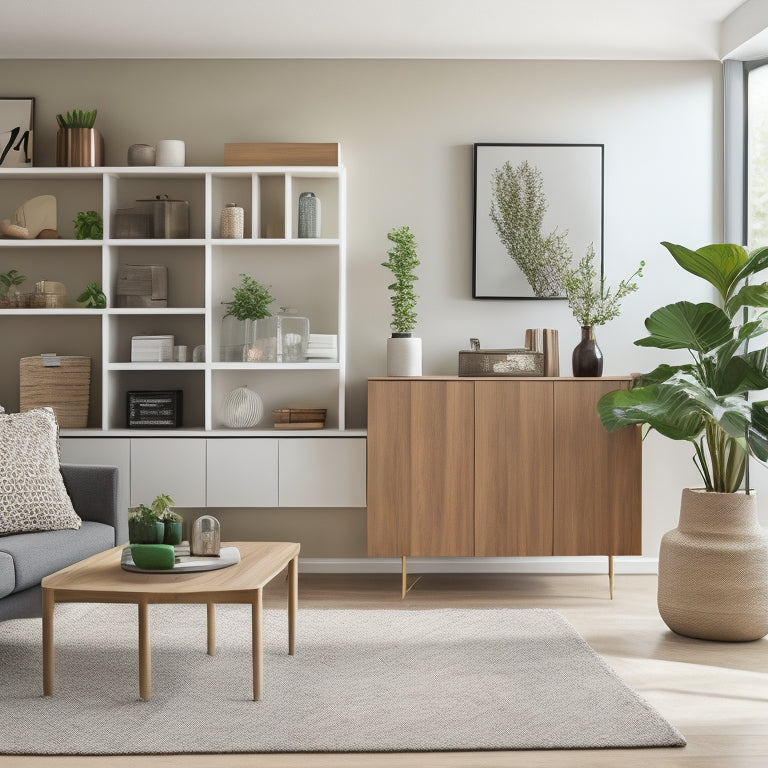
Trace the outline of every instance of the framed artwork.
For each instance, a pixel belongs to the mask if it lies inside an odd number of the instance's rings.
[[[594,248],[595,264],[603,274],[603,232],[604,144],[505,144],[475,143],[474,148],[474,200],[473,299],[543,299],[564,298],[563,272]]]
[[[28,98],[0,97],[0,167],[33,167],[33,154],[34,98]]]

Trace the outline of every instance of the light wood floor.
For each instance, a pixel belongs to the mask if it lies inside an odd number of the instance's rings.
[[[100,757],[96,758],[0,757],[2,768],[246,768],[371,768],[399,766],[418,768],[480,768],[586,766],[590,767],[653,768],[755,768],[768,766],[768,639],[742,644],[716,643],[683,638],[668,631],[659,617],[655,605],[656,576],[617,576],[615,600],[607,599],[607,577],[530,575],[423,575],[403,602],[399,596],[399,575],[317,575],[300,575],[299,608],[387,608],[412,610],[445,607],[548,607],[562,612],[628,684],[640,693],[687,736],[688,746],[682,749],[322,755],[211,755]],[[265,606],[283,605],[285,584],[279,578],[265,591]],[[301,653],[301,637],[297,637],[297,652]]]

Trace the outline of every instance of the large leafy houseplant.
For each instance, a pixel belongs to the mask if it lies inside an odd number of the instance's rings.
[[[598,412],[604,426],[611,432],[628,425],[644,425],[671,439],[690,441],[694,448],[694,461],[703,479],[706,491],[734,493],[742,487],[748,456],[753,456],[764,463],[768,458],[768,401],[749,402],[749,394],[768,388],[768,349],[749,350],[749,343],[768,330],[768,282],[748,284],[748,279],[768,267],[768,246],[749,253],[741,246],[732,244],[713,244],[694,250],[664,241],[664,246],[683,269],[711,283],[719,293],[720,303],[679,301],[656,310],[644,321],[649,335],[634,342],[640,346],[672,350],[687,349],[692,361],[681,365],[662,365],[635,380],[631,390],[609,392],[598,402]]]
[[[415,269],[420,263],[417,253],[417,246],[415,235],[407,225],[391,230],[386,237],[393,243],[393,247],[387,252],[388,260],[380,264],[393,272],[395,281],[387,287],[392,293],[391,299],[392,309],[392,320],[390,326],[394,333],[411,334],[415,328],[417,315],[415,311],[418,298],[413,289],[413,284],[418,278],[415,274]]]

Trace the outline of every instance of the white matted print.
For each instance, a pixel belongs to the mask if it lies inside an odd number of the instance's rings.
[[[18,98],[0,97],[0,167],[33,167],[33,152],[34,98]]]
[[[562,272],[565,265],[575,264],[592,247],[603,272],[603,186],[604,144],[493,144],[479,143],[474,145],[474,219],[473,298],[563,298]]]

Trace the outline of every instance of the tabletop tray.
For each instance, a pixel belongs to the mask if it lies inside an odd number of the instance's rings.
[[[221,548],[219,557],[203,556],[183,556],[179,558],[172,569],[144,569],[136,566],[132,559],[130,546],[123,548],[121,559],[121,567],[128,571],[146,573],[182,573],[196,572],[220,569],[233,565],[240,562],[240,554],[237,547],[227,546]]]

